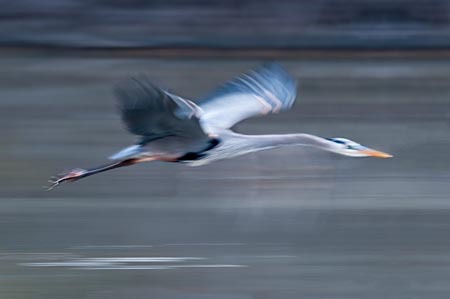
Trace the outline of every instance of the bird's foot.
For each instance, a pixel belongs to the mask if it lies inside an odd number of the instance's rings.
[[[48,181],[49,185],[46,188],[47,192],[53,189],[62,183],[67,182],[72,182],[77,180],[84,176],[86,174],[87,170],[81,169],[74,169],[68,173],[64,173],[51,177]]]

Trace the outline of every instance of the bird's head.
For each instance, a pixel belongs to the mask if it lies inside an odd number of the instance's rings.
[[[385,158],[389,158],[393,157],[392,155],[379,151],[368,148],[360,144],[345,138],[327,138],[330,142],[330,150],[336,153],[347,156],[354,157],[370,157]]]

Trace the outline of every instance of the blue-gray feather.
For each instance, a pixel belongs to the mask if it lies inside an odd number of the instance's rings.
[[[296,98],[297,86],[295,78],[291,75],[281,66],[275,63],[269,63],[242,75],[228,82],[201,101],[199,105],[203,112],[201,119],[203,123],[224,128],[230,128],[236,123],[246,118],[258,115],[262,115],[270,113],[276,113],[291,108]]]

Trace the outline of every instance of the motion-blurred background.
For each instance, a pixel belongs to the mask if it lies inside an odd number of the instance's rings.
[[[450,294],[450,183],[449,157],[450,75],[450,1],[390,0],[252,1],[205,1],[26,0],[0,2],[0,299],[103,298],[207,299],[252,298],[448,298]],[[59,171],[102,164],[107,156],[135,140],[125,132],[116,113],[112,89],[114,84],[134,74],[145,73],[158,84],[194,101],[224,81],[267,60],[280,61],[300,82],[296,106],[287,113],[245,121],[236,127],[238,132],[255,134],[304,132],[326,137],[345,137],[393,154],[393,159],[351,159],[312,149],[295,147],[273,150],[197,168],[167,163],[152,163],[122,169],[63,186],[48,194],[41,187],[49,177]]]
[[[110,0],[47,0],[41,1],[23,0],[19,1],[3,1],[0,15],[2,32],[0,39],[1,45],[33,46],[92,47],[165,47],[178,48],[182,47],[261,48],[324,48],[332,50],[338,48],[372,48],[376,49],[395,48],[433,48],[450,46],[450,2],[441,0],[347,0],[287,1],[267,0],[263,2],[255,0],[224,1],[214,0],[180,0],[164,1],[132,0],[128,1]]]

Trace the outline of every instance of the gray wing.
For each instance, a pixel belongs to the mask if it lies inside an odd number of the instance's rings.
[[[289,109],[294,103],[296,96],[297,85],[296,81],[286,70],[276,63],[271,63],[262,66],[259,68],[244,74],[227,83],[210,95],[198,105],[202,108],[201,122],[209,126],[214,126],[222,128],[230,128],[235,124],[246,118],[258,115],[263,115]]]
[[[187,138],[197,141],[208,140],[208,138],[200,126],[197,111],[198,107],[192,102],[167,92],[155,86],[145,77],[133,78],[117,86],[115,92],[119,102],[119,107],[123,121],[130,132],[141,137],[141,143],[145,143],[165,137],[172,136]]]

